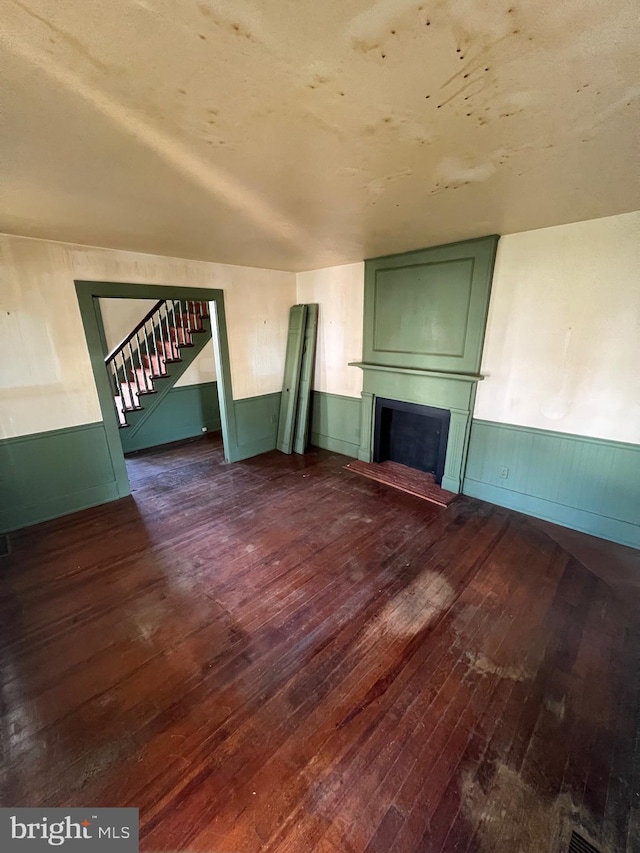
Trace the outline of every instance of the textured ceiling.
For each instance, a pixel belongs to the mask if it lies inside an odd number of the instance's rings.
[[[539,0],[532,2],[485,0],[234,0],[0,0],[4,62],[0,232],[215,261],[296,270],[319,267],[491,233],[506,233],[625,212],[640,207],[638,0]]]

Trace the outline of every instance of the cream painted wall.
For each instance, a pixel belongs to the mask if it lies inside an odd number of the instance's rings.
[[[225,291],[233,392],[235,399],[275,392],[281,389],[290,305],[295,302],[296,290],[295,275],[291,273],[186,260],[0,235],[0,439],[102,420],[74,287],[74,279],[218,288]]]
[[[364,262],[298,273],[297,278],[297,303],[319,303],[319,321],[316,362],[313,386],[315,390],[345,396],[360,397],[362,389],[362,371],[358,368],[348,367],[348,363],[362,360],[364,280]]]
[[[119,344],[122,340],[154,306],[157,300],[105,298],[99,300],[106,340],[108,348],[112,349]],[[199,384],[216,380],[215,362],[212,345],[205,346],[185,372],[175,383],[175,387]]]
[[[487,378],[479,384],[474,417],[482,419],[640,444],[640,212],[504,236],[499,242],[481,371]]]
[[[101,417],[73,283],[77,279],[224,288],[235,399],[280,391],[282,381],[289,308],[294,302],[316,302],[320,304],[318,345],[314,389],[358,398],[361,391],[361,371],[346,365],[362,357],[364,264],[358,263],[295,274],[85,247],[0,235],[0,438],[99,421]],[[636,443],[640,439],[640,212],[511,235],[500,238],[482,366],[486,379],[479,384],[475,418]],[[182,385],[205,380],[200,373],[182,378]]]
[[[122,340],[153,307],[158,300],[110,298],[102,298],[98,300],[103,323],[107,348],[111,350],[122,341]]]

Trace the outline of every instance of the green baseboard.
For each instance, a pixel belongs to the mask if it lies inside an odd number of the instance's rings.
[[[118,487],[103,423],[89,424],[7,439],[0,441],[0,532],[7,532],[110,501],[123,496]]]
[[[358,453],[359,445],[329,436],[313,432],[310,435],[310,444],[317,447],[336,453],[356,459]]]
[[[640,527],[625,522],[566,506],[542,499],[471,480],[465,478],[463,489],[464,494],[572,529],[621,544],[640,549]]]
[[[149,416],[135,431],[126,429],[120,431],[123,452],[127,453],[202,435],[203,427],[209,432],[219,430],[221,426],[218,400],[217,383],[213,381],[194,385],[172,387]]]
[[[276,449],[276,444],[270,437],[265,438],[238,446],[230,456],[229,462],[238,462],[272,451]]]
[[[487,421],[473,420],[463,490],[465,494],[593,535],[640,549],[640,446]]]
[[[311,406],[311,428],[310,441],[313,445],[357,459],[360,444],[360,418],[361,402],[360,398],[355,398],[323,392],[313,391]]]
[[[279,391],[271,394],[262,395],[233,401],[235,421],[235,434],[226,449],[228,458],[230,462],[240,461],[275,449],[277,441],[277,429],[281,395]]]

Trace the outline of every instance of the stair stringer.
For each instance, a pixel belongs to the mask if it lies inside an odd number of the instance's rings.
[[[134,436],[140,428],[148,419],[198,355],[212,339],[211,322],[208,318],[203,321],[203,330],[192,334],[193,347],[179,347],[181,361],[168,363],[167,366],[168,374],[153,379],[155,393],[141,396],[142,409],[135,411],[127,411],[126,415],[129,426],[126,431],[127,439]]]

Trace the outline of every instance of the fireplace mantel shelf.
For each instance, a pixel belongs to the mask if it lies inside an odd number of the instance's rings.
[[[477,382],[483,380],[484,376],[475,374],[457,373],[424,369],[393,366],[361,362],[350,362],[348,366],[356,367],[367,370],[397,373],[447,379],[466,382]]]

